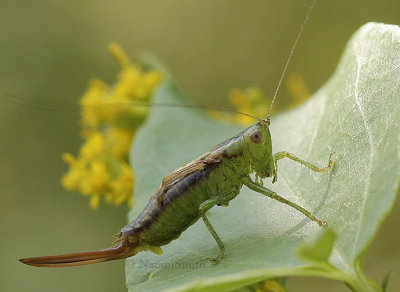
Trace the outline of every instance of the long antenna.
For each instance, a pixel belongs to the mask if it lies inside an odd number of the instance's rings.
[[[276,89],[269,109],[267,119],[270,117],[272,107],[275,101],[282,82],[287,70],[289,64],[291,60],[294,53],[296,47],[301,37],[304,28],[310,16],[316,2],[316,0],[313,0],[312,4],[311,4],[307,14],[302,24],[296,39],[294,43],[288,58],[285,65],[284,69],[282,73]]]
[[[118,106],[123,106],[154,107],[188,108],[195,109],[211,110],[218,111],[234,113],[249,117],[260,121],[261,119],[257,117],[250,114],[238,111],[234,109],[221,107],[201,105],[181,104],[168,103],[138,102],[131,101],[125,102],[110,103],[102,105],[96,105],[92,107],[88,106],[80,106],[76,105],[64,104],[52,102],[43,102],[26,99],[20,97],[10,93],[7,93],[7,95],[3,95],[3,100],[8,102],[21,105],[25,107],[36,109],[45,110],[55,111],[76,112],[83,110],[87,110],[92,108],[96,108]]]
[[[47,103],[35,101],[30,100],[19,97],[13,94],[7,93],[3,99],[7,102],[9,102],[32,108],[48,110],[69,111],[77,111],[76,106],[67,105],[63,104],[51,103]],[[176,107],[198,109],[206,109],[218,111],[229,112],[238,114],[253,118],[260,121],[260,119],[250,114],[241,112],[234,109],[201,105],[174,104],[164,103],[144,103],[129,102],[125,103],[117,103],[113,105],[118,105],[122,104],[140,106],[145,107],[149,107],[153,106],[158,107]],[[267,120],[270,120],[270,116],[273,105],[274,104],[279,90],[284,77],[285,77],[288,66],[291,60],[294,53],[296,47],[301,37],[304,28],[310,16],[316,2],[316,0],[313,0],[312,4],[311,4],[307,14],[301,26],[298,34],[285,65],[274,94],[267,116]],[[106,106],[112,106],[113,104],[107,104]]]

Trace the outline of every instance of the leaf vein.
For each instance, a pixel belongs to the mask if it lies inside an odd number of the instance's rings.
[[[369,162],[368,165],[369,174],[371,173],[372,165],[372,160],[373,162],[372,156],[375,150],[371,130],[368,124],[367,119],[360,100],[359,86],[360,78],[360,74],[362,66],[362,60],[360,60],[359,55],[355,52],[357,64],[357,68],[354,93],[355,95],[355,101],[360,112],[361,117],[368,137],[370,148]],[[366,208],[366,203],[368,196],[368,192],[370,188],[370,175],[367,175],[366,181],[362,197],[362,201],[360,209],[360,217],[359,219],[362,223],[365,212],[362,211]],[[355,251],[360,239],[360,234],[361,228],[358,228],[355,237],[354,243],[352,249],[352,255]]]

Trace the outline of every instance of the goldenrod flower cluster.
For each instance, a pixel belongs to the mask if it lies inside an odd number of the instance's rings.
[[[264,118],[267,116],[270,104],[272,100],[265,97],[261,89],[257,87],[250,87],[244,90],[238,89],[233,89],[229,94],[229,102],[240,112],[252,115],[259,118]],[[295,107],[308,99],[310,95],[306,87],[302,76],[298,73],[289,73],[287,79],[286,84],[292,99],[286,107],[274,105],[273,109],[284,110]],[[237,114],[234,118],[234,122],[241,125],[248,125],[254,123],[254,119],[245,115]]]
[[[287,78],[286,85],[290,94],[292,98],[292,101],[289,106],[290,108],[295,107],[299,105],[308,99],[311,95],[307,88],[304,80],[301,74],[297,72],[293,72],[289,74],[288,74]]]
[[[269,279],[263,282],[261,282],[248,286],[251,289],[255,289],[251,291],[260,292],[283,292],[287,291],[284,287],[284,279],[281,279],[278,278],[274,279]]]
[[[269,102],[259,87],[250,87],[244,90],[238,89],[232,89],[229,94],[229,100],[231,104],[241,112],[244,113],[249,114],[253,116],[262,118],[266,117],[269,107]],[[248,125],[253,123],[256,121],[252,118],[244,115],[238,114],[235,117],[235,122],[241,125]]]
[[[148,102],[155,88],[161,80],[161,73],[154,71],[146,72],[138,65],[131,62],[118,45],[112,44],[109,48],[111,53],[120,64],[122,69],[114,85],[110,86],[100,80],[92,80],[87,90],[80,100],[81,114],[81,124],[82,128],[81,135],[84,140],[77,157],[67,153],[63,154],[63,159],[69,166],[69,170],[62,179],[62,184],[66,189],[80,192],[83,196],[90,196],[90,209],[98,209],[102,197],[107,202],[115,205],[119,205],[125,202],[132,206],[133,175],[129,162],[129,149],[136,130],[147,116],[148,107],[143,105]]]

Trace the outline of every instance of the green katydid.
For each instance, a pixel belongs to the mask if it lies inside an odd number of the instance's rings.
[[[23,263],[34,266],[43,267],[62,267],[83,265],[130,257],[145,249],[158,253],[162,252],[160,247],[169,243],[180,236],[182,232],[201,218],[216,242],[220,250],[219,254],[210,260],[217,264],[225,255],[225,246],[205,214],[214,206],[227,206],[239,193],[243,185],[259,193],[288,205],[294,208],[323,227],[327,223],[315,217],[310,212],[298,205],[285,199],[277,194],[251,179],[250,174],[255,173],[258,178],[272,177],[273,184],[277,179],[277,163],[279,159],[288,158],[301,164],[317,172],[325,172],[332,168],[333,162],[330,156],[328,166],[320,168],[299,158],[292,154],[284,151],[273,154],[271,137],[269,129],[270,123],[270,114],[264,119],[257,119],[257,123],[211,149],[211,150],[193,161],[178,169],[163,179],[161,186],[150,199],[147,205],[134,221],[122,228],[116,241],[118,245],[102,250],[61,255],[20,259]],[[297,37],[283,71],[272,101],[269,111],[270,113],[290,60],[316,0],[313,1]]]

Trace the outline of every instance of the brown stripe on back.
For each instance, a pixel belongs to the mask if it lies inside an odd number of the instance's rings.
[[[131,234],[147,228],[161,215],[164,209],[168,208],[168,205],[171,204],[178,199],[193,187],[201,180],[207,178],[210,172],[220,165],[220,161],[208,164],[207,164],[204,169],[193,172],[188,175],[187,176],[177,180],[173,184],[159,190],[156,194],[151,197],[151,199],[144,209],[134,221],[124,228],[121,231],[126,234]]]

